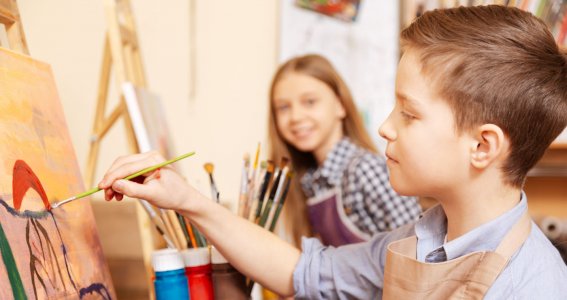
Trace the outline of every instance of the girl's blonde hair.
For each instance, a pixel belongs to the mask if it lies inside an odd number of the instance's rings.
[[[279,162],[283,156],[291,159],[292,166],[296,174],[291,184],[284,208],[283,213],[286,230],[298,247],[302,236],[312,236],[307,214],[306,198],[301,189],[300,179],[309,168],[317,168],[317,162],[311,153],[302,152],[283,140],[276,124],[276,117],[273,103],[275,86],[285,76],[289,74],[298,73],[310,76],[326,84],[336,95],[346,112],[343,122],[343,130],[344,136],[349,137],[351,142],[372,152],[378,152],[366,130],[361,117],[355,106],[352,96],[347,86],[329,61],[320,55],[311,54],[294,58],[281,65],[273,78],[269,93],[269,138],[268,138],[270,157],[274,162]]]

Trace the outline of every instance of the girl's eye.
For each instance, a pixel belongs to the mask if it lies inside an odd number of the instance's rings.
[[[281,104],[283,105],[277,105],[276,107],[276,111],[279,112],[284,112],[289,109],[289,105],[285,104]]]
[[[316,99],[312,98],[307,98],[309,99],[304,100],[304,104],[308,106],[312,106],[316,103]]]

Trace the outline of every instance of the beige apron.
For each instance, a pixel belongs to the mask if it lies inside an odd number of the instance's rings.
[[[384,275],[383,299],[482,299],[486,293],[506,266],[513,255],[522,245],[529,235],[531,230],[531,221],[527,211],[505,236],[494,252],[474,252],[455,259],[439,263],[424,263],[416,260],[416,246],[417,240],[415,236],[391,243],[388,247]]]

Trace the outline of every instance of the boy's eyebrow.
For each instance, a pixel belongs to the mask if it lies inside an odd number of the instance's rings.
[[[400,101],[413,106],[419,106],[419,102],[408,96],[402,93],[403,92],[396,91],[396,98],[400,100]]]

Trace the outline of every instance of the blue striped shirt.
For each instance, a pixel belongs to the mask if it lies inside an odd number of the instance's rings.
[[[416,235],[418,239],[417,250],[417,260],[424,262],[429,253],[442,249],[449,260],[477,251],[494,251],[510,228],[515,224],[527,209],[527,197],[522,193],[521,201],[512,209],[495,219],[478,227],[462,236],[444,244],[444,238],[447,231],[446,216],[440,205],[434,207],[425,212],[422,218],[415,223],[406,225],[388,233],[382,233],[375,236],[368,242],[344,246],[339,248],[325,247],[316,239],[303,238],[303,252],[299,262],[295,269],[293,277],[296,299],[381,299],[386,255],[386,246],[393,241]],[[554,247],[537,226],[532,223],[532,230],[526,241],[513,257],[508,265],[485,295],[485,299],[567,299],[567,267]]]

